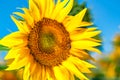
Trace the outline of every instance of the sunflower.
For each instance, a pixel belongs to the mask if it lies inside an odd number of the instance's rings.
[[[2,71],[4,70],[0,71],[0,80],[17,80],[17,78],[15,74],[13,73],[15,72],[6,71]]]
[[[68,15],[72,8],[74,0],[57,0],[57,2],[53,0],[29,0],[29,9],[27,8],[21,8],[21,11],[22,9],[24,13],[18,12],[14,12],[11,16],[12,20],[14,21],[18,28],[18,31],[12,33],[4,37],[0,42],[0,44],[1,44],[10,48],[9,53],[5,56],[4,60],[13,59],[15,60],[10,64],[9,64],[7,69],[5,70],[12,70],[19,69],[23,67],[24,67],[23,78],[25,80],[74,80],[74,75],[81,79],[82,80],[88,80],[88,78],[82,73],[88,73],[92,72],[88,69],[91,68],[96,68],[93,65],[83,60],[86,59],[92,59],[90,55],[86,52],[86,50],[100,53],[100,51],[95,47],[100,45],[100,41],[95,39],[94,40],[94,36],[98,35],[101,31],[96,30],[96,28],[88,28],[85,26],[89,26],[93,24],[90,22],[86,22],[82,21],[87,9],[86,8],[81,11],[77,15],[73,16]],[[20,20],[16,18],[14,15],[15,15],[19,16],[25,20]]]
[[[109,58],[111,61],[109,64],[109,65],[106,71],[106,76],[108,79],[112,78],[110,79],[114,78],[112,79],[118,79],[119,80],[120,78],[120,35],[118,34],[114,37],[113,41],[114,45],[113,46],[114,49],[113,50],[109,56]]]

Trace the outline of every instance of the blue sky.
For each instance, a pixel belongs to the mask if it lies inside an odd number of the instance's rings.
[[[87,3],[87,7],[91,9],[91,12],[94,19],[94,21],[93,21],[95,25],[97,25],[100,30],[102,30],[103,46],[103,50],[104,48],[103,52],[105,53],[109,53],[112,49],[112,45],[111,44],[112,40],[115,35],[115,34],[120,32],[120,10],[119,3],[120,5],[120,0],[78,0],[79,2],[80,3],[84,1],[88,2]],[[20,11],[16,9],[18,8],[27,7],[28,4],[26,3],[29,1],[25,0],[12,0],[8,1],[4,0],[0,0],[0,34],[1,32],[0,37],[1,38],[6,35],[10,33],[11,31],[15,31],[17,30],[16,26],[11,19],[10,16],[13,13],[11,12]],[[0,52],[0,56],[3,56],[5,55],[2,55]]]

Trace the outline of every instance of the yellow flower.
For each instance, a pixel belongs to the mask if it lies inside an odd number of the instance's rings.
[[[12,72],[6,71],[0,71],[0,80],[17,80],[17,79],[16,75]]]
[[[17,12],[13,13],[19,16],[20,16],[24,19],[23,21],[19,20],[18,20],[13,16],[11,16],[12,19],[18,27],[19,31],[14,32],[8,35],[1,40],[0,43],[1,44],[10,48],[11,48],[7,55],[6,54],[5,60],[11,59],[14,58],[14,61],[9,65],[8,66],[7,70],[13,70],[18,69],[22,67],[24,67],[23,79],[26,80],[74,80],[74,74],[78,77],[82,80],[84,79],[87,80],[89,79],[82,73],[88,73],[92,72],[88,69],[91,68],[96,68],[93,65],[83,60],[86,59],[91,59],[91,56],[86,52],[84,51],[87,50],[92,51],[100,53],[101,52],[97,49],[95,47],[100,45],[100,41],[93,38],[93,37],[97,35],[102,31],[97,31],[96,28],[88,28],[84,26],[89,26],[93,24],[91,23],[90,23],[82,21],[87,9],[86,8],[74,16],[69,16],[68,14],[70,11],[73,5],[73,0],[62,0],[64,1],[58,0],[57,0],[56,4],[53,0],[29,0],[29,9],[25,8],[21,9],[25,12],[23,13]]]
[[[111,61],[109,64],[108,68],[105,70],[107,70],[106,73],[106,77],[108,78],[112,78],[110,79],[114,78],[112,79],[118,78],[119,80],[120,76],[120,35],[118,34],[117,34],[114,39],[113,41],[114,45],[113,48],[114,48],[110,55],[109,56],[109,57]]]

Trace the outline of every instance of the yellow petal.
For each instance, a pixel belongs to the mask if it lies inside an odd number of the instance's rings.
[[[23,18],[24,18],[25,22],[27,23],[27,27],[30,26],[30,30],[33,26],[33,23],[34,21],[30,14],[28,9],[24,8],[21,9],[23,10],[25,14],[18,12],[14,12],[13,14],[17,15]]]
[[[83,60],[81,60],[81,61],[84,66],[85,64],[87,68],[97,68],[95,66]]]
[[[73,73],[70,73],[70,80],[76,80],[73,78],[75,78]]]
[[[21,23],[26,31],[27,33],[28,34],[29,34],[32,28],[25,22],[21,21]]]
[[[89,38],[93,37],[101,33],[101,31],[86,32],[85,30],[85,32],[76,34],[71,35],[71,40],[77,40]]]
[[[26,46],[27,44],[27,36],[24,34],[20,32],[14,32],[6,36],[2,39],[0,40],[0,44],[1,44],[10,48],[16,46]]]
[[[82,50],[76,49],[71,49],[70,52],[72,55],[77,57],[83,60],[87,60],[90,59],[94,61],[94,57],[93,59],[89,54]]]
[[[85,40],[88,40],[96,42],[101,42],[103,41],[96,39],[92,38],[88,38]]]
[[[80,27],[89,26],[93,25],[93,23],[89,22],[81,22],[80,25]]]
[[[71,61],[75,65],[76,65],[76,66],[80,71],[84,73],[91,73],[91,71],[88,68],[95,68],[95,66],[92,65],[93,65],[86,62],[87,64],[85,64],[83,63],[83,60],[81,60],[78,58],[73,56],[70,56],[69,61]],[[91,65],[93,66],[91,67]],[[84,64],[84,65],[83,65]]]
[[[29,66],[30,68],[30,63],[29,63],[25,66],[23,76],[23,80],[29,80],[30,73]]]
[[[33,80],[32,77],[33,76],[30,76],[30,80]]]
[[[40,16],[41,18],[40,13],[38,6],[35,4],[34,0],[29,0],[29,5],[30,11],[32,16],[36,22],[40,21],[41,20]]]
[[[99,43],[87,40],[78,40],[80,41],[75,41],[71,43],[71,45],[73,48],[82,49],[87,49],[88,47],[92,47],[102,45]]]
[[[46,70],[48,74],[47,73],[48,78],[47,76],[48,80],[56,80],[55,73],[54,75],[53,67],[47,67],[47,70]]]
[[[79,13],[72,18],[70,22],[69,20],[69,22],[65,24],[67,31],[72,32],[74,30],[76,29],[74,28],[80,27],[80,25],[85,14],[87,10],[86,8],[84,9]]]
[[[12,20],[14,21],[18,28],[20,32],[24,33],[28,33],[29,31],[28,27],[26,26],[22,26],[24,25],[19,22],[21,21],[19,21],[13,16],[11,16]]]
[[[61,10],[56,18],[55,18],[58,22],[62,22],[71,10],[73,5],[73,0],[69,0],[69,1],[65,7]]]
[[[30,70],[30,74],[31,74],[30,78],[33,80],[42,80],[41,77],[42,74],[41,65],[38,63],[30,63],[30,68],[31,66]],[[33,64],[33,66],[31,65]],[[31,71],[32,71],[32,72],[31,73]]]
[[[70,73],[73,73],[82,80],[88,80],[88,78],[83,75],[76,67],[75,65],[67,60],[68,61],[65,61],[61,64],[68,69],[70,71],[72,72]]]
[[[54,6],[54,1],[52,0],[47,0],[46,2],[46,6],[45,17],[49,18],[51,15],[51,14],[53,11],[55,4]]]
[[[21,59],[19,59],[19,57],[15,59],[9,66],[6,70],[14,70],[24,67],[27,63],[27,58],[25,57]]]
[[[41,79],[36,79],[38,75],[37,71],[36,73],[32,74],[31,73],[32,80],[39,80]]]
[[[86,33],[87,28],[76,28],[74,31],[70,32],[70,36],[76,35],[77,34],[81,34],[79,33],[83,34],[85,31]]]
[[[52,79],[49,73],[47,73],[47,80],[54,80],[56,79]]]
[[[21,22],[26,30],[28,33],[29,34],[32,28],[25,22]],[[26,29],[26,28],[27,28],[28,29]]]
[[[71,52],[70,51],[71,55],[81,58],[79,59],[84,59],[84,56],[82,55],[80,55],[80,53],[75,52]],[[85,58],[86,58],[86,57],[85,56]]]
[[[47,0],[34,0],[38,7],[39,8],[40,16],[41,20],[44,16],[45,18],[45,12],[47,8],[46,6]]]
[[[24,14],[20,12],[14,12],[12,13],[23,18],[25,18],[25,14]]]
[[[103,54],[102,53],[99,49],[92,47],[94,48],[90,47],[88,48],[87,49],[87,50],[99,53],[99,54]]]
[[[17,48],[12,48],[12,50],[11,48],[7,54],[4,59],[6,60],[16,58],[18,55],[19,57],[18,52],[21,51]]]
[[[70,77],[71,79],[70,72],[63,66],[61,65],[59,66],[62,73],[64,73],[64,75],[67,75],[65,76],[66,80],[70,80]]]
[[[65,24],[70,21],[70,20],[74,17],[69,15],[67,16],[66,16],[62,23]]]
[[[26,8],[22,8],[22,9],[24,12],[24,16],[23,17],[27,23],[30,27],[33,27],[34,23],[34,20],[32,16],[30,11]]]
[[[69,0],[63,0],[62,2],[59,0],[58,1],[55,7],[55,8],[52,13],[50,17],[51,19],[55,19],[58,15],[61,10],[62,10]]]
[[[7,70],[11,70],[18,69],[24,66],[26,66],[24,65],[28,63],[29,55],[30,52],[28,48],[26,47],[24,47],[22,48],[17,52],[19,53],[16,53],[17,55],[15,59],[9,66],[7,69]],[[9,57],[8,56],[8,58],[9,58]]]
[[[92,28],[87,28],[86,32],[87,31],[90,32],[96,30],[98,28],[94,27],[90,27]]]
[[[69,77],[63,73],[63,70],[62,72],[59,66],[56,66],[53,68],[54,72],[55,75],[57,80],[69,80],[65,78],[67,77],[65,76]]]
[[[41,70],[42,72],[41,76],[41,80],[46,80],[46,68],[43,64],[43,66],[41,66]]]
[[[31,73],[32,76],[35,72],[36,67],[37,69],[37,65],[34,61],[34,63],[30,64],[31,70],[30,74]]]
[[[91,73],[91,71],[86,67],[82,65],[84,64],[81,65],[74,62],[74,66],[75,64],[77,68],[83,73]]]
[[[39,64],[38,63],[36,68],[37,74],[37,76],[35,80],[40,80],[41,78],[41,73],[42,75],[41,69],[41,65]]]

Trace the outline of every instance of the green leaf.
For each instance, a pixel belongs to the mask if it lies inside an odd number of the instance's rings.
[[[3,70],[4,70],[8,67],[5,65],[0,65],[0,71]]]
[[[1,45],[0,46],[0,51],[8,51],[10,49],[8,47]]]

